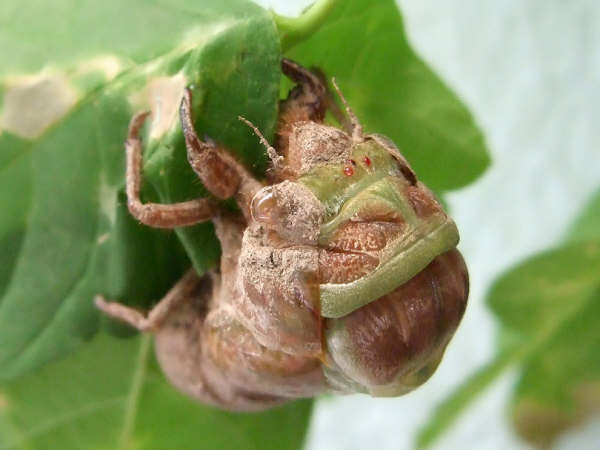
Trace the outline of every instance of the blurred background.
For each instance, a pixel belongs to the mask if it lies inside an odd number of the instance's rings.
[[[468,263],[471,277],[471,296],[466,315],[439,369],[428,383],[409,395],[393,399],[372,399],[361,395],[318,400],[309,433],[307,448],[311,450],[362,449],[411,449],[417,429],[430,417],[434,407],[471,373],[491,358],[494,350],[495,321],[484,305],[485,294],[493,280],[506,269],[535,252],[550,247],[557,241],[600,183],[600,4],[595,0],[578,0],[567,2],[559,0],[505,0],[490,2],[474,0],[398,0],[409,39],[415,49],[467,104],[485,135],[494,162],[483,177],[467,188],[447,195],[447,200],[462,237],[460,248]],[[528,445],[515,436],[507,419],[506,406],[516,375],[509,372],[500,378],[434,447],[442,449],[527,449]],[[600,449],[600,416],[596,416],[560,438],[553,449]],[[297,15],[312,0],[256,0],[260,4],[285,15]]]

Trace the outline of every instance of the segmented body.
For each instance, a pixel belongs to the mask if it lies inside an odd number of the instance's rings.
[[[246,218],[221,213],[212,217],[223,253],[219,270],[202,279],[187,274],[187,289],[155,329],[157,357],[167,377],[179,389],[204,402],[228,409],[241,410],[263,409],[298,397],[310,397],[328,390],[343,393],[360,392],[378,396],[402,395],[420,385],[433,373],[464,312],[468,293],[468,274],[463,260],[456,248],[459,233],[430,191],[420,182],[397,149],[385,137],[363,134],[356,121],[348,132],[322,124],[328,96],[322,84],[311,73],[289,61],[283,61],[284,72],[299,84],[281,106],[276,146],[277,154],[267,187],[259,185],[237,196]]]

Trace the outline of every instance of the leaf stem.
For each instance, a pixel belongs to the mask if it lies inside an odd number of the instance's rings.
[[[135,371],[134,371],[125,407],[123,425],[119,441],[118,449],[125,449],[130,448],[130,440],[134,429],[137,413],[140,395],[145,379],[147,366],[147,362],[151,345],[150,344],[151,340],[149,336],[143,335],[140,339],[140,346],[136,363]]]
[[[306,9],[299,17],[288,17],[279,15],[272,11],[271,12],[274,21],[279,31],[281,41],[282,51],[285,52],[313,34],[322,26],[330,13],[337,5],[342,3],[342,0],[316,0],[313,4]]]
[[[503,352],[497,356],[476,372],[467,380],[449,397],[442,402],[436,409],[429,422],[419,430],[415,443],[417,449],[423,449],[427,448],[435,441],[457,420],[459,416],[472,402],[483,391],[510,365],[518,358],[515,353],[509,352]]]

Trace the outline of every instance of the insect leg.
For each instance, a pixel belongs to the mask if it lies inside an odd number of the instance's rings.
[[[280,103],[280,111],[277,132],[276,147],[281,155],[286,157],[288,152],[288,140],[293,127],[297,122],[306,121],[311,121],[321,123],[324,119],[327,108],[330,105],[329,96],[325,85],[317,75],[293,61],[283,57],[281,64],[282,72],[289,78],[297,84],[290,92],[287,98]]]
[[[117,302],[109,302],[103,297],[99,295],[95,297],[95,303],[96,307],[106,314],[113,318],[123,321],[135,328],[141,331],[153,331],[158,329],[171,311],[182,301],[188,299],[198,285],[200,279],[194,269],[190,269],[168,292],[152,309],[147,315],[142,314],[141,312]]]
[[[282,104],[282,112],[284,113],[291,108],[296,110],[294,114],[304,116],[295,120],[309,120],[317,122],[322,122],[329,102],[328,97],[327,89],[325,85],[317,75],[295,62],[283,57],[281,64],[282,72],[290,79],[297,83],[297,86],[291,90],[287,98]]]
[[[142,203],[139,196],[142,178],[141,172],[142,158],[142,144],[139,135],[139,130],[150,112],[142,112],[135,115],[132,119],[129,126],[128,138],[125,144],[127,165],[126,172],[126,188],[129,211],[135,218],[146,225],[158,228],[171,228],[190,225],[210,220],[216,212],[217,208],[214,202],[207,198],[196,199],[189,201],[171,204]]]
[[[238,203],[246,219],[250,220],[250,203],[254,195],[263,185],[257,180],[238,162],[227,152],[211,143],[201,141],[194,130],[191,110],[192,96],[190,89],[185,89],[183,98],[180,107],[180,118],[187,148],[188,161],[207,189],[217,198],[226,199],[235,196]]]

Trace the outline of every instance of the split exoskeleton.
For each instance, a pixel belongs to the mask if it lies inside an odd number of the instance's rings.
[[[274,149],[253,127],[265,145],[272,162],[267,184],[256,179],[223,148],[201,141],[194,131],[191,115],[191,92],[186,90],[179,110],[190,164],[213,197],[166,205],[140,202],[142,144],[138,134],[147,113],[138,114],[132,119],[126,144],[127,160],[126,184],[129,210],[140,222],[153,227],[172,228],[212,220],[222,247],[220,268],[201,278],[191,269],[147,315],[97,296],[96,303],[103,312],[154,334],[157,358],[168,379],[180,390],[205,403],[232,410],[260,410],[300,397],[309,397],[327,391],[343,393],[363,392],[376,396],[397,396],[416,388],[433,373],[464,312],[468,291],[468,275],[463,259],[456,249],[458,231],[429,190],[421,183],[395,146],[384,136],[365,134],[347,104],[346,131],[323,124],[326,108],[332,104],[326,88],[314,74],[288,59],[282,61],[282,71],[297,84],[281,104]],[[217,201],[234,197],[242,213],[237,216],[220,208]]]

